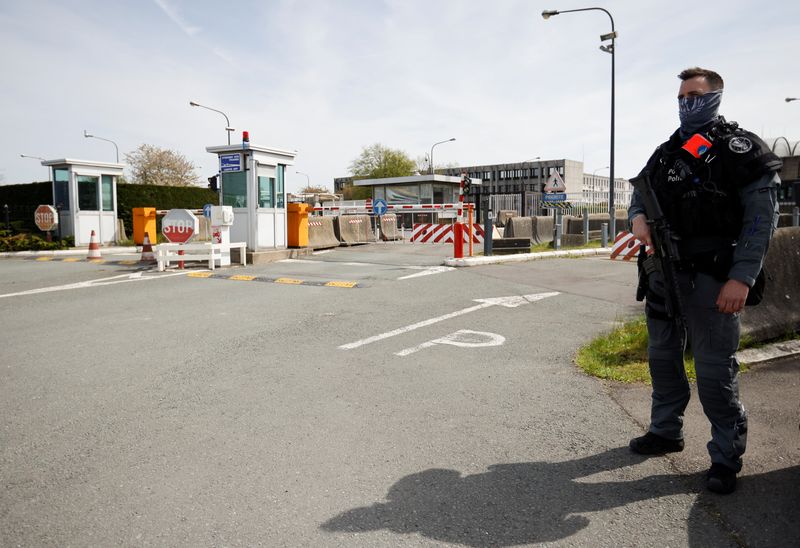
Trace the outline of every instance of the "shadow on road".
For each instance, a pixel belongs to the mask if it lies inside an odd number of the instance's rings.
[[[600,482],[578,479],[640,463],[644,458],[632,454],[625,446],[578,460],[557,463],[537,462],[492,465],[486,473],[463,476],[456,470],[432,469],[404,477],[390,488],[385,502],[346,511],[321,525],[324,531],[357,533],[384,529],[403,534],[417,533],[434,540],[472,546],[504,546],[555,541],[569,537],[589,525],[590,519],[582,514],[620,507],[632,502],[700,491],[698,502],[692,510],[689,526],[689,541],[697,546],[708,539],[709,516],[702,508],[715,502],[706,499],[715,496],[702,491],[702,478],[698,475],[658,475],[630,481]],[[772,478],[748,477],[750,488],[766,479],[771,486],[782,480],[777,472]],[[796,468],[780,471],[787,475],[784,482],[787,498],[799,486],[788,483],[788,476],[798,472]],[[737,506],[750,508],[750,502],[740,498]]]

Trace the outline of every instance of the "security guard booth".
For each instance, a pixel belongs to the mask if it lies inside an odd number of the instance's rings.
[[[245,241],[249,252],[283,249],[287,248],[287,217],[285,183],[286,167],[294,164],[296,152],[261,146],[251,145],[246,135],[242,144],[206,147],[207,152],[218,155],[221,178],[220,205],[233,207],[234,221],[230,229],[231,241]]]
[[[122,176],[125,164],[70,159],[44,160],[41,165],[50,167],[53,187],[53,204],[60,213],[61,237],[73,236],[75,246],[89,246],[92,230],[100,244],[116,243],[118,239],[117,229],[117,179]]]

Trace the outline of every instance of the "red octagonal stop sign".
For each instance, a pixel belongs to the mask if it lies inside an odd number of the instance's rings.
[[[45,232],[53,230],[58,224],[58,217],[56,209],[49,205],[39,205],[35,211],[34,219],[37,226],[40,230]]]
[[[199,229],[199,222],[197,218],[191,211],[184,209],[172,209],[166,214],[162,220],[162,233],[167,240],[172,243],[185,243],[191,240],[197,233]]]

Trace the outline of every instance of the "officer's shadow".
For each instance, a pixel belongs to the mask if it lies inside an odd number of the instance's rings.
[[[346,511],[324,523],[321,529],[332,532],[364,532],[385,529],[397,533],[418,533],[434,540],[472,546],[503,546],[554,541],[568,537],[587,526],[591,520],[583,514],[617,508],[632,502],[703,490],[700,476],[658,475],[627,481],[606,481],[588,476],[640,463],[644,458],[633,454],[625,447],[576,460],[556,463],[538,462],[491,465],[487,472],[465,476],[454,470],[432,469],[404,477],[391,487],[386,497],[388,501]],[[701,517],[693,511],[695,526],[700,527]],[[694,536],[689,523],[689,539]]]

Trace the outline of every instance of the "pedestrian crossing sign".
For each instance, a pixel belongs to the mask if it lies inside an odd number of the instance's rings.
[[[566,186],[563,179],[560,175],[557,170],[554,170],[552,174],[548,178],[543,188],[544,192],[551,193],[562,193],[566,191]]]

